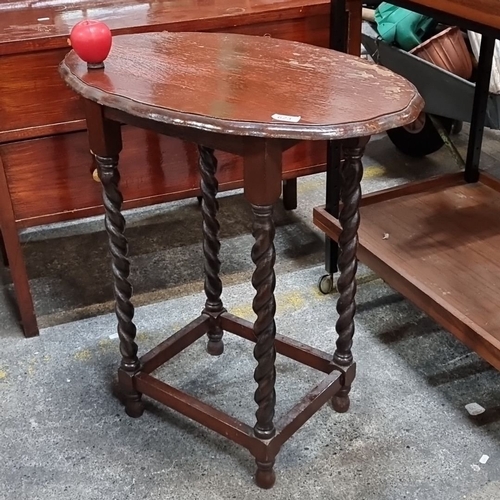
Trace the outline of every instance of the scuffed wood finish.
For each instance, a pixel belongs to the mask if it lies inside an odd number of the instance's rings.
[[[68,89],[58,75],[57,67],[69,50],[67,43],[64,48],[9,55],[4,55],[0,61],[2,77],[0,81],[0,143],[16,140],[69,132],[85,129],[84,112],[77,96]],[[328,38],[328,15],[306,17],[303,12],[300,17],[273,21],[264,21],[258,24],[245,24],[244,13],[236,25],[223,25],[222,31],[293,40],[320,46],[327,46]],[[200,19],[190,28],[194,31],[205,29],[204,19]],[[20,104],[17,97],[21,91],[25,97]],[[174,26],[167,26],[168,31],[175,30]],[[32,85],[33,80],[40,83]]]
[[[384,68],[345,54],[293,42],[259,37],[210,33],[151,33],[140,36],[126,35],[115,37],[111,53],[106,61],[104,70],[88,71],[85,63],[71,50],[61,65],[61,74],[70,87],[86,98],[142,118],[153,118],[159,122],[234,135],[267,136],[304,140],[330,139],[367,136],[413,121],[422,108],[423,102],[415,88],[401,77]],[[296,123],[272,117],[276,115],[298,118]],[[262,93],[262,82],[267,82],[266,93]],[[201,88],[196,83],[197,78],[205,82]],[[166,77],[158,82],[157,73]]]
[[[498,257],[500,242],[498,223],[500,219],[500,182],[482,173],[478,184],[465,184],[462,175],[455,174],[370,195],[361,210],[360,243],[358,257],[389,284],[496,368],[500,370],[500,263]],[[317,208],[314,213],[315,224],[333,239],[338,239],[340,231],[339,223],[323,209]]]

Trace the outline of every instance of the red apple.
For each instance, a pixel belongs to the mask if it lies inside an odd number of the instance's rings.
[[[110,51],[112,43],[112,36],[109,28],[104,22],[93,20],[83,20],[76,24],[71,31],[70,38],[71,45],[79,57],[84,61],[91,65],[100,65],[106,58]]]

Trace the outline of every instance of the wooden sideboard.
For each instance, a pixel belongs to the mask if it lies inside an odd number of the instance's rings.
[[[47,0],[43,2],[0,0],[0,223],[4,246],[4,261],[9,264],[22,326],[26,336],[38,335],[38,328],[19,236],[23,228],[95,215],[103,212],[99,185],[93,177],[94,163],[88,147],[83,110],[79,98],[66,87],[58,74],[58,65],[68,51],[68,36],[73,24],[84,18],[98,19],[107,23],[115,34],[155,31],[221,31],[274,37],[327,46],[329,42],[330,0],[182,0],[158,1],[126,0],[119,3],[111,0]],[[123,190],[126,208],[139,207],[199,195],[199,183],[196,151],[193,145],[126,126],[123,133],[125,146],[121,164],[125,180]],[[293,205],[294,179],[324,170],[326,149],[324,144],[303,142],[285,154],[283,180],[290,183],[288,190]],[[220,154],[220,190],[232,189],[242,185],[242,166],[239,159],[227,154]],[[348,14],[351,35],[351,52],[358,53],[360,45],[361,10],[355,1],[356,8]]]

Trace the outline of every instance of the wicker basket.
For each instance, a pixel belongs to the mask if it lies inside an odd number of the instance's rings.
[[[460,29],[457,27],[450,27],[413,49],[410,53],[427,61],[458,76],[467,80],[471,78],[473,70],[473,61]]]

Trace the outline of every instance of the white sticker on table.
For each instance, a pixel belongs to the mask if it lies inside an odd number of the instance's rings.
[[[274,120],[292,123],[297,123],[301,120],[301,116],[297,116],[278,114],[273,114],[272,117]]]

